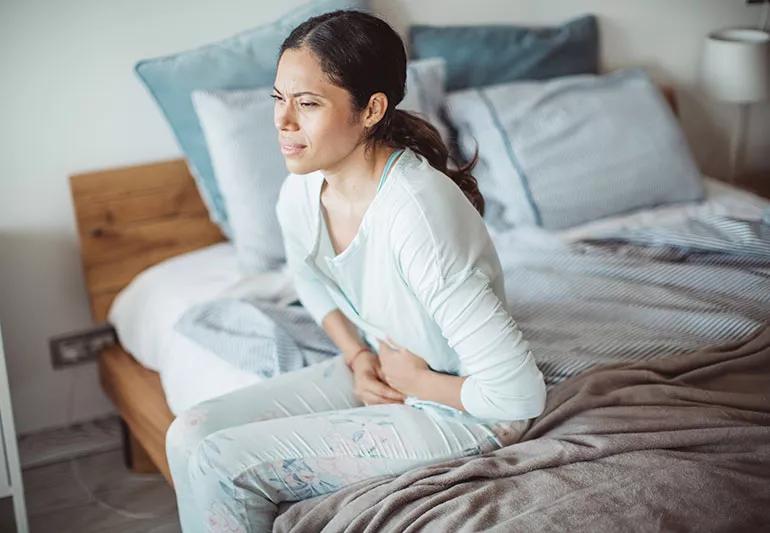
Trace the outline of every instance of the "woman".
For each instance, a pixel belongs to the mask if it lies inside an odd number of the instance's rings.
[[[501,265],[482,218],[484,203],[470,170],[476,161],[458,169],[447,168],[448,152],[435,128],[418,117],[394,108],[405,95],[406,57],[402,40],[383,20],[356,11],[339,11],[308,19],[289,35],[280,50],[274,89],[275,126],[290,175],[282,186],[276,211],[283,232],[288,262],[300,301],[341,350],[336,357],[202,403],[180,415],[168,430],[167,451],[184,531],[271,531],[278,503],[328,493],[356,481],[380,475],[390,475],[451,458],[485,453],[516,441],[528,420],[541,414],[546,399],[543,378],[523,337],[506,309]]]

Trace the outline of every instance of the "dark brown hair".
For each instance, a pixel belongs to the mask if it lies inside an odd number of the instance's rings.
[[[357,111],[365,109],[372,94],[382,92],[387,96],[388,106],[382,119],[369,130],[365,138],[367,149],[379,142],[394,148],[408,147],[426,158],[431,165],[451,178],[483,217],[484,211],[484,200],[478,188],[477,181],[470,173],[478,159],[478,148],[471,161],[464,165],[457,164],[435,127],[417,115],[395,108],[405,95],[407,57],[403,42],[398,34],[383,20],[375,16],[355,10],[338,10],[307,19],[293,30],[281,45],[278,60],[287,49],[307,48],[319,61],[322,69],[332,83],[347,90]],[[449,168],[450,159],[456,168]]]

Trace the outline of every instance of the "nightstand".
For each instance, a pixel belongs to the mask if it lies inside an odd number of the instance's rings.
[[[28,533],[28,526],[23,486],[11,400],[2,336],[2,330],[0,326],[0,428],[2,432],[2,439],[0,439],[0,498],[12,497],[17,532]]]

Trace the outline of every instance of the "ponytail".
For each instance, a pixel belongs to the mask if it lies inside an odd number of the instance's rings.
[[[370,131],[366,139],[369,146],[377,141],[395,148],[406,147],[423,156],[432,166],[446,175],[458,186],[483,218],[485,201],[478,187],[477,180],[471,173],[478,160],[478,146],[470,161],[462,166],[449,154],[449,150],[435,127],[415,114],[399,109],[389,108],[385,115]],[[454,164],[455,168],[449,168],[450,161]]]

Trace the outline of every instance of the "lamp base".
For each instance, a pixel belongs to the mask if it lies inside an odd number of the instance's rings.
[[[737,119],[736,119],[730,147],[730,162],[729,183],[735,184],[742,171],[742,166],[744,158],[745,146],[745,135],[746,127],[748,120],[750,103],[741,103],[737,105]]]

